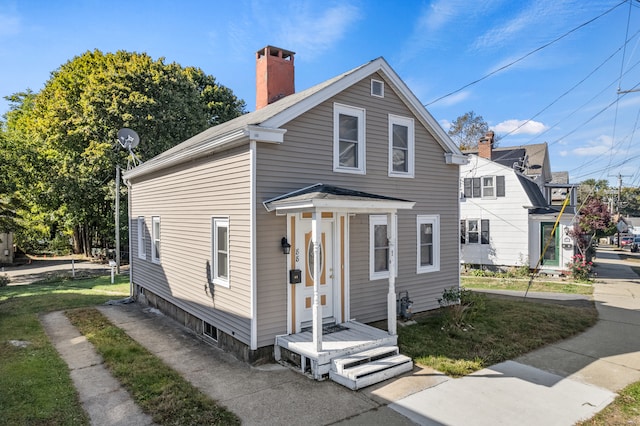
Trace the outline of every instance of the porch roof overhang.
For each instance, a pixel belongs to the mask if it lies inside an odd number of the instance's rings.
[[[291,213],[321,211],[333,211],[349,213],[388,213],[403,209],[413,209],[415,202],[387,196],[379,195],[319,183],[271,199],[262,203],[268,212],[275,211],[277,215]]]

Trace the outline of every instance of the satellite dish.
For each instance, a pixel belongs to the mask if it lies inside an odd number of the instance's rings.
[[[130,150],[130,151],[138,145],[140,141],[138,134],[134,130],[127,128],[121,128],[117,133],[118,140],[121,146],[126,149]]]

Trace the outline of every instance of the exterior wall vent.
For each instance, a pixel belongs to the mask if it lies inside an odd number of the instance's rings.
[[[218,329],[207,322],[203,321],[203,335],[204,335],[213,340],[217,342],[218,340]]]
[[[371,82],[371,95],[373,96],[380,97],[384,97],[384,82],[378,80],[372,79]]]

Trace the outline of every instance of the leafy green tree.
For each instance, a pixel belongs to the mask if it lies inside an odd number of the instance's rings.
[[[148,159],[211,126],[244,114],[245,103],[235,97],[231,90],[216,83],[215,78],[194,67],[184,68],[175,63],[165,63],[163,58],[156,60],[145,54],[121,51],[105,54],[95,49],[74,58],[55,70],[42,90],[35,94],[27,92],[8,96],[13,105],[6,117],[6,135],[18,161],[15,168],[25,171],[16,181],[16,190],[30,206],[24,217],[31,224],[48,229],[49,239],[73,237],[75,251],[88,254],[94,242],[105,248],[113,241],[114,223],[114,173],[116,164],[126,165],[128,154],[118,147],[116,132],[123,127],[134,129],[142,140],[135,152],[141,160]],[[126,223],[121,238],[126,241]],[[121,203],[125,213],[127,204]]]
[[[636,217],[640,217],[640,188],[634,187],[622,187],[620,193],[621,191],[620,202],[620,212],[623,216]]]
[[[581,204],[585,201],[593,197],[596,197],[604,201],[608,201],[612,193],[612,189],[610,188],[606,179],[602,179],[598,180],[594,179],[588,179],[580,183],[578,190],[578,203]]]
[[[450,128],[447,133],[459,147],[462,150],[474,149],[477,148],[479,139],[484,136],[489,130],[489,126],[482,116],[476,115],[474,111],[469,111],[461,116],[457,117],[452,123]],[[498,138],[493,139],[497,143]]]

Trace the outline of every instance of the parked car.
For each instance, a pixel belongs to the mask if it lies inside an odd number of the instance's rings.
[[[632,236],[624,236],[620,238],[620,247],[624,247],[623,248],[634,243],[634,237]]]
[[[634,252],[638,252],[640,249],[640,235],[636,235],[633,240],[633,241],[630,246],[631,251]]]

